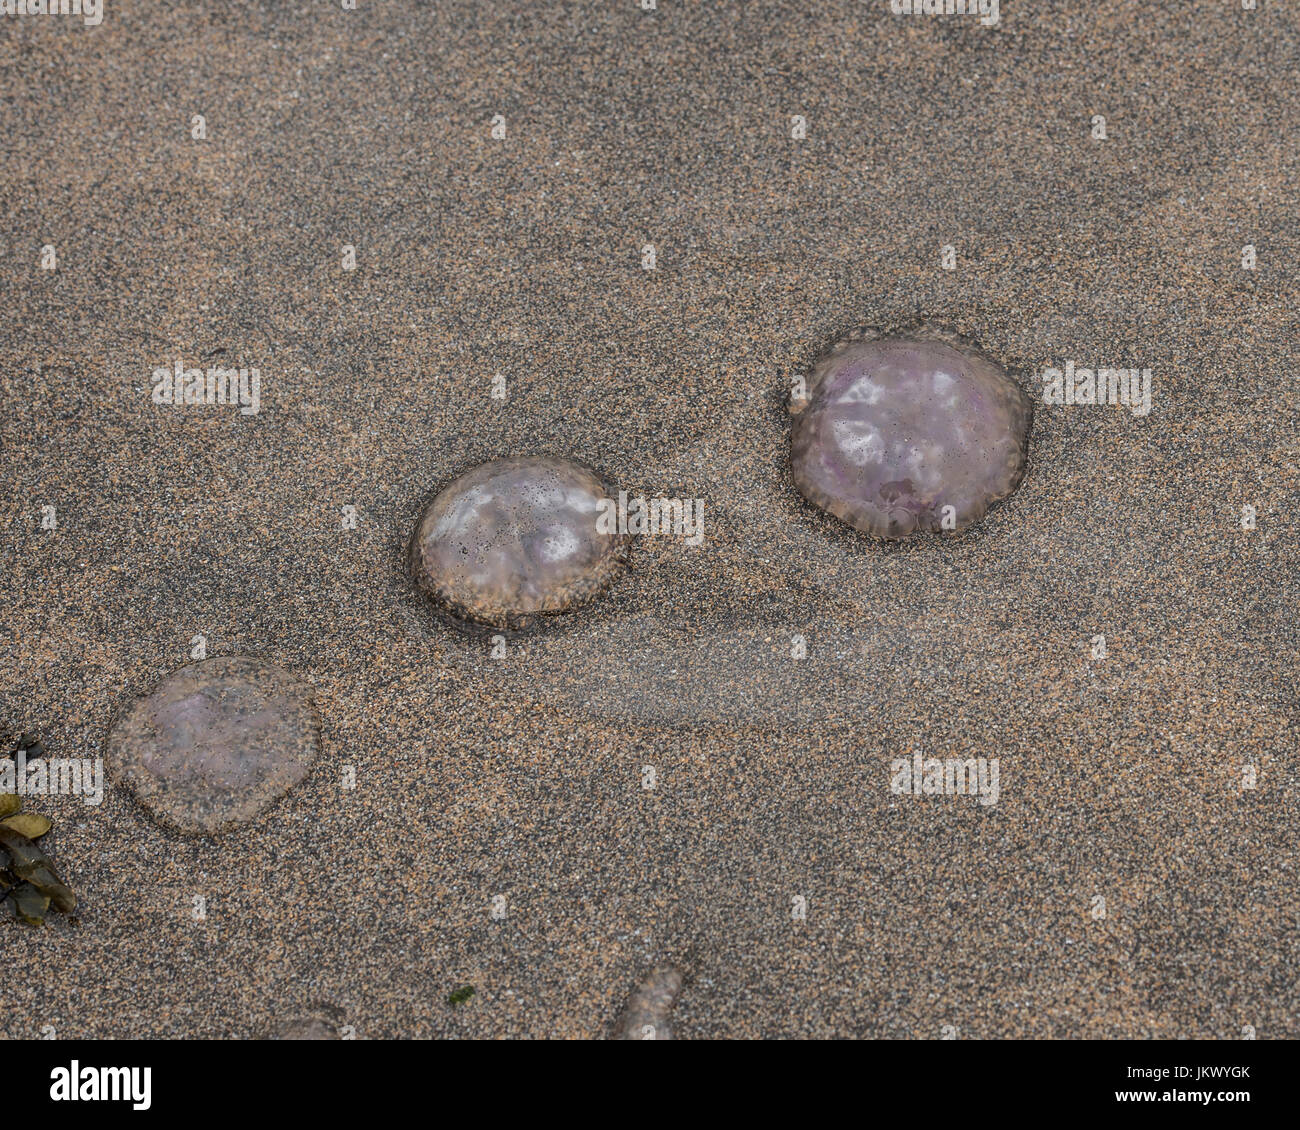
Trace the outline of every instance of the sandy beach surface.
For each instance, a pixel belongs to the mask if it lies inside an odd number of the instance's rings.
[[[28,800],[57,823],[44,843],[82,905],[36,930],[0,914],[6,989],[0,1036],[256,1038],[305,1029],[360,1037],[605,1038],[652,969],[681,975],[670,1024],[676,1039],[771,1037],[1295,1038],[1300,1032],[1297,476],[1300,12],[1286,3],[1004,2],[996,27],[969,16],[895,16],[886,0],[544,3],[107,0],[98,27],[69,16],[1,16],[0,497],[3,501],[0,730],[40,732],[51,757],[99,758],[116,712],[204,648],[278,663],[315,687],[322,747],[312,774],[256,822],[216,839],[171,834],[111,779],[98,807],[71,795]],[[791,481],[790,385],[846,330],[927,321],[999,358],[1035,401],[1028,474],[1019,490],[963,535],[877,544],[806,503]],[[603,599],[493,647],[433,617],[404,571],[406,539],[430,494],[483,460],[527,453],[576,458],[631,494],[703,501],[705,538],[646,537]],[[1151,407],[1044,404],[1043,371],[1067,366],[1150,369]],[[259,409],[153,403],[152,373],[176,366],[258,369]],[[893,792],[896,763],[916,756],[998,761],[997,799]]]

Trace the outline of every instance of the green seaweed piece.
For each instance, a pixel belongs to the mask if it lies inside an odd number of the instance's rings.
[[[22,921],[30,925],[39,926],[44,924],[44,919],[51,902],[50,896],[28,883],[23,883],[13,889],[9,897],[13,905],[15,916]]]
[[[18,796],[14,794],[0,794],[0,817],[6,817],[12,814],[20,811],[22,802]]]
[[[47,817],[37,814],[25,812],[10,816],[0,821],[0,825],[18,833],[33,841],[48,833],[52,827],[52,823]]]
[[[452,992],[448,998],[448,1004],[454,1007],[466,1003],[469,999],[475,995],[476,991],[474,987],[470,985],[466,985]]]
[[[7,848],[12,858],[10,869],[16,876],[30,883],[49,896],[54,906],[65,913],[71,913],[76,907],[76,897],[61,880],[39,847],[26,837],[0,824],[0,846]]]

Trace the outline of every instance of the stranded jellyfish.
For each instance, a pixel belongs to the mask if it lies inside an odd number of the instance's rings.
[[[170,674],[152,693],[136,700],[121,715],[110,734],[106,752],[117,779],[126,783],[156,819],[178,831],[191,834],[217,834],[255,817],[307,775],[318,751],[320,725],[310,688],[281,669],[248,657],[220,657],[189,665]]]
[[[919,531],[960,531],[980,519],[992,504],[1014,492],[1024,476],[1031,407],[1029,399],[998,365],[980,353],[935,337],[847,339],[834,346],[814,367],[805,396],[791,399],[793,476],[799,491],[809,500],[859,530],[876,538],[899,539]]]
[[[415,580],[434,605],[457,620],[513,631],[530,626],[539,616],[568,610],[595,598],[626,566],[628,539],[600,519],[609,511],[611,492],[591,470],[570,461],[546,457],[500,459],[475,468],[453,481],[434,498],[420,517],[409,546],[409,566]]]

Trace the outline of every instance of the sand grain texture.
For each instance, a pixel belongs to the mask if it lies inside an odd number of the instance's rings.
[[[234,844],[162,831],[117,787],[99,808],[51,797],[48,852],[79,897],[79,926],[0,924],[10,977],[0,1035],[254,1037],[327,1003],[359,1037],[602,1037],[646,969],[671,964],[687,974],[671,1020],[676,1038],[1038,1036],[1043,1038],[1300,1036],[1297,711],[1297,137],[1300,16],[1290,4],[1006,3],[995,30],[958,18],[893,17],[886,2],[783,3],[372,3],[111,1],[97,30],[54,18],[0,22],[5,161],[0,162],[0,487],[4,501],[0,723],[42,733],[52,756],[97,756],[122,697],[186,663],[196,634],[213,654],[256,654],[311,683],[322,720],[317,768]],[[963,535],[880,547],[802,500],[789,473],[790,383],[850,327],[928,321],[975,341],[1036,399],[1027,477]],[[424,501],[467,466],[533,452],[579,460],[634,493],[705,500],[704,545],[647,538],[608,597],[507,645],[505,657],[432,619],[405,571],[404,547]],[[1042,405],[1039,372],[1067,363],[1151,368],[1153,410]],[[999,803],[891,793],[891,762],[914,755],[1000,759]],[[176,365],[259,369],[260,410],[153,404],[152,371]]]

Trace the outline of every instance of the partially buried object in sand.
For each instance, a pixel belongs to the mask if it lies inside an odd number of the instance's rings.
[[[531,626],[539,617],[574,609],[599,595],[627,566],[628,536],[606,531],[598,519],[611,492],[592,470],[568,460],[548,457],[503,458],[480,466],[454,480],[434,498],[420,517],[409,546],[409,568],[418,586],[438,608],[458,621],[499,629],[516,630]]]
[[[245,657],[218,657],[184,667],[167,676],[152,693],[134,701],[120,717],[109,736],[106,753],[113,776],[128,785],[156,819],[175,830],[190,834],[215,834],[260,816],[274,801],[307,776],[319,750],[320,723],[310,688],[278,667]]]
[[[661,967],[652,971],[633,993],[616,1022],[612,1040],[671,1040],[675,1038],[668,1020],[683,984],[683,975],[672,967]]]
[[[936,336],[849,338],[834,346],[814,367],[805,398],[792,398],[792,468],[796,485],[804,497],[862,532],[882,539],[900,539],[921,531],[959,532],[980,519],[993,503],[1011,494],[1024,478],[1031,407],[1028,397],[997,363],[975,351]]]

